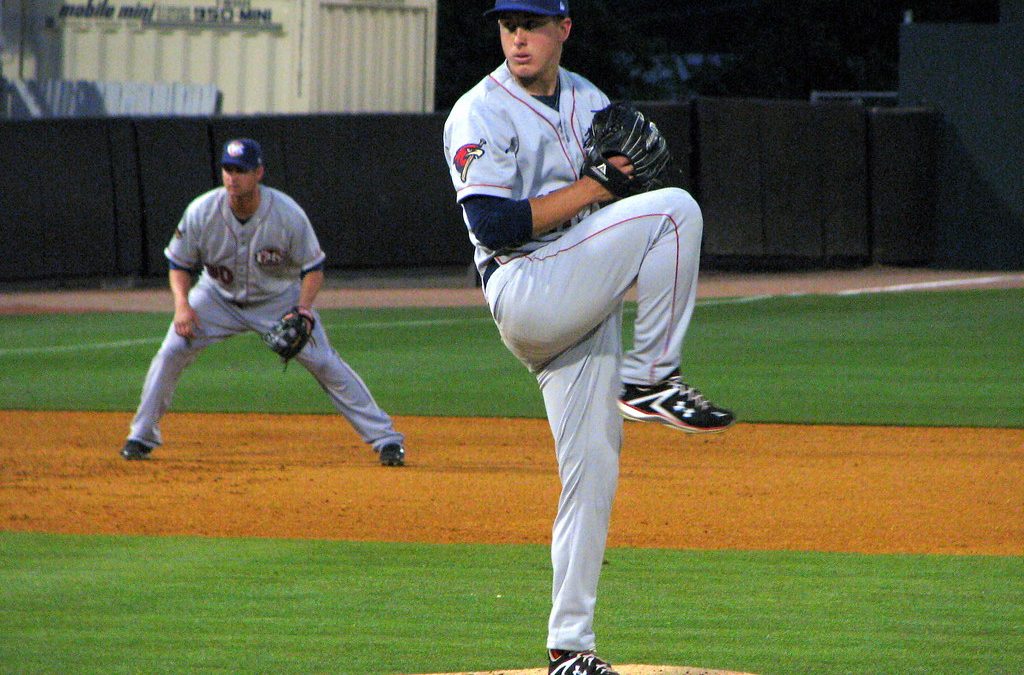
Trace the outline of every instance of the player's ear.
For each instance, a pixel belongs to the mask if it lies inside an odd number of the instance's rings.
[[[257,167],[256,172],[257,181],[261,181],[263,179],[265,171],[265,166],[261,165]]]
[[[558,26],[560,30],[560,38],[561,42],[565,42],[568,38],[571,31],[572,21],[570,17],[564,17],[559,21]]]

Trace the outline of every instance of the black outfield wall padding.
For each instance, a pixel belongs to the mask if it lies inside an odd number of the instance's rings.
[[[772,101],[763,105],[764,120],[761,152],[766,253],[771,256],[803,258],[822,261],[845,260],[867,261],[870,255],[867,220],[868,216],[866,185],[867,173],[865,150],[866,124],[862,106],[847,104],[816,104]]]
[[[11,281],[71,278],[115,275],[118,270],[116,256],[117,244],[111,157],[105,120],[77,120],[16,122],[0,125],[0,147],[5,148],[0,158],[0,173],[3,183],[0,193],[0,221],[4,250],[0,258],[0,279]]]
[[[146,253],[140,275],[157,276],[166,274],[167,262],[163,253],[186,207],[194,198],[218,185],[212,170],[213,163],[208,120],[204,118],[148,118],[135,120],[138,147],[140,192],[144,216],[142,230]]]
[[[935,211],[936,181],[940,136],[941,114],[930,108],[906,109],[874,108],[869,111],[868,126],[869,187],[871,206],[871,225],[874,262],[889,265],[926,265],[934,261],[936,238]]]
[[[258,139],[265,150],[266,184],[284,190],[306,210],[326,252],[328,270],[469,265],[473,255],[443,152],[442,135],[446,112],[426,114],[326,114],[152,118],[56,119],[0,122],[0,281],[66,280],[100,276],[165,276],[164,249],[189,202],[220,184],[219,158],[224,141],[241,135]],[[703,264],[710,268],[819,267],[862,263],[929,264],[933,249],[950,248],[949,227],[932,237],[932,206],[941,222],[935,191],[943,186],[943,123],[913,109],[879,109],[870,113],[859,105],[701,98],[691,103],[638,102],[664,133],[674,157],[671,182],[696,196],[704,216]],[[979,248],[1017,240],[1006,233],[998,240],[975,242]]]
[[[113,192],[115,223],[114,253],[116,268],[110,272],[119,276],[130,276],[138,274],[142,267],[145,256],[145,243],[143,239],[143,216],[139,175],[139,157],[134,124],[130,118],[111,118],[107,121],[111,168],[111,185]]]
[[[866,124],[861,106],[838,104],[819,105],[802,102],[713,99],[699,99],[697,106],[697,131],[700,162],[699,191],[705,222],[704,253],[717,259],[735,257],[745,260],[784,261],[788,264],[820,265],[838,261],[867,262],[870,256],[865,155]]]
[[[472,262],[472,251],[448,175],[442,148],[443,115],[387,115],[355,114],[288,117],[283,142],[287,179],[292,194],[310,216],[328,258],[328,267],[392,267],[442,265]]]
[[[75,189],[71,186],[59,186],[53,178],[54,157],[58,141],[58,131],[54,125],[37,121],[25,121],[0,124],[0,189],[0,244],[3,248],[0,258],[0,280],[9,281],[50,278],[59,275],[60,263],[52,251],[54,230],[49,196],[52,191]]]
[[[708,256],[730,256],[759,257],[765,255],[764,218],[763,167],[761,162],[762,104],[747,100],[702,98],[697,101],[696,118],[700,168],[698,194],[704,220],[703,253]]]
[[[57,162],[49,176],[55,184],[70,187],[53,193],[47,210],[57,237],[53,250],[61,255],[60,276],[73,278],[86,276],[113,275],[117,271],[116,221],[109,137],[109,125],[102,119],[74,119],[64,120],[60,127],[60,156],[54,158]]]

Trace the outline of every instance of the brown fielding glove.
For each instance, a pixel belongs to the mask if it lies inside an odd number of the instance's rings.
[[[663,176],[671,157],[666,141],[655,125],[629,102],[612,103],[595,113],[591,126],[584,139],[584,162],[580,173],[596,180],[616,197],[623,198],[660,188],[664,183]],[[606,160],[614,156],[625,156],[633,166],[633,176],[627,176]]]
[[[315,325],[315,319],[309,311],[296,306],[283,315],[269,331],[263,335],[264,342],[270,349],[279,355],[285,364],[299,353],[310,339]]]

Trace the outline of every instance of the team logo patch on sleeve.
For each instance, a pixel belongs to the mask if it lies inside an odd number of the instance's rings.
[[[459,173],[463,183],[467,182],[469,169],[473,161],[485,154],[483,147],[487,142],[482,138],[478,143],[472,143],[464,145],[456,151],[453,161],[453,165]]]

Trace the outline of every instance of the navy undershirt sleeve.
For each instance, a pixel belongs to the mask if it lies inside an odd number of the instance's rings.
[[[325,267],[325,261],[313,267],[300,273],[300,278],[304,278],[308,274],[312,272],[318,271],[322,271]]]
[[[463,200],[462,204],[467,215],[470,228],[479,242],[494,252],[519,245],[531,239],[533,235],[532,210],[528,200],[515,200],[489,196],[474,196]]]

